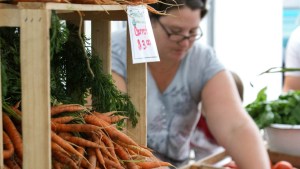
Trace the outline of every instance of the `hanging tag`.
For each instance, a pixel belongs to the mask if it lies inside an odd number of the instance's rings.
[[[128,6],[127,9],[128,18],[129,32],[131,44],[132,56],[133,60],[133,64],[137,63],[150,62],[160,61],[158,54],[157,48],[150,20],[148,13],[148,11],[144,5],[139,5],[135,6]]]

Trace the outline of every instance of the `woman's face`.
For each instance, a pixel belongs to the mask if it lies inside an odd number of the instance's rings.
[[[159,53],[160,59],[173,60],[181,60],[185,55],[188,50],[192,45],[194,41],[190,39],[183,37],[187,37],[193,35],[197,32],[197,28],[199,28],[200,18],[200,9],[196,10],[192,10],[186,7],[178,9],[175,8],[169,11],[169,15],[170,14],[175,16],[162,16],[157,20],[153,18],[152,24],[156,42]],[[176,39],[179,37],[178,35],[183,35],[181,41]],[[169,36],[172,34],[177,34],[175,37],[172,35],[174,37]]]

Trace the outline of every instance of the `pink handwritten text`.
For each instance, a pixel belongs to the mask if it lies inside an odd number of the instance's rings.
[[[148,46],[151,46],[151,40],[147,39],[145,40],[143,39],[139,40],[141,39],[137,39],[138,47],[139,50],[146,50]]]
[[[135,36],[146,35],[147,35],[147,28],[137,28],[135,25],[134,28]]]

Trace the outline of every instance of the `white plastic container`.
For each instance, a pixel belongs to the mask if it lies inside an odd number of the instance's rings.
[[[268,148],[272,151],[286,154],[291,155],[300,156],[300,125],[296,125],[276,124],[272,124],[271,126],[264,129],[265,133],[265,137],[268,144]]]

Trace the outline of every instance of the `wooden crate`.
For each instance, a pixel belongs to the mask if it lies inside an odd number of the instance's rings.
[[[269,150],[268,151],[269,155],[271,160],[273,164],[279,161],[284,160],[290,162],[292,164],[293,164],[294,167],[300,168],[300,156],[297,156],[285,154],[276,152]]]
[[[226,160],[226,158],[230,158],[229,157],[226,152],[227,151],[222,150],[220,151],[215,153],[202,159],[191,164],[189,164],[178,169],[223,169],[220,167],[215,167],[214,164],[218,163],[218,162]]]
[[[231,161],[231,157],[225,152],[227,151],[222,151],[217,153],[216,153],[209,156],[203,159],[191,164],[184,166],[178,169],[223,169],[225,168],[221,166]],[[273,164],[277,163],[276,162],[284,160],[290,162],[294,167],[299,168],[300,168],[300,156],[294,156],[275,152],[268,150],[269,157]]]
[[[20,42],[21,48],[20,54],[21,66],[22,108],[23,114],[22,118],[23,138],[23,151],[24,155],[23,164],[23,169],[51,169],[50,130],[51,132],[50,121],[50,51],[49,34],[51,11],[54,10],[60,13],[61,17],[67,20],[74,21],[80,20],[77,11],[84,12],[83,20],[91,20],[92,28],[92,47],[96,49],[97,55],[102,56],[104,70],[109,73],[111,70],[110,50],[111,52],[110,21],[119,20],[128,20],[125,12],[126,6],[116,5],[92,5],[55,3],[23,2],[15,5],[0,3],[0,27],[8,26],[9,27],[20,27],[21,32]],[[128,93],[138,112],[140,112],[139,122],[135,129],[128,125],[128,132],[134,135],[133,139],[140,144],[146,145],[146,64],[132,64],[131,57],[131,52],[129,36],[127,36],[128,88]],[[0,146],[3,143],[1,132],[0,137]],[[2,159],[0,163],[0,168],[4,168]],[[3,159],[3,155],[0,153],[0,158]],[[40,112],[49,112],[44,114]],[[2,118],[0,124],[2,127]],[[0,149],[2,153],[2,145]]]

